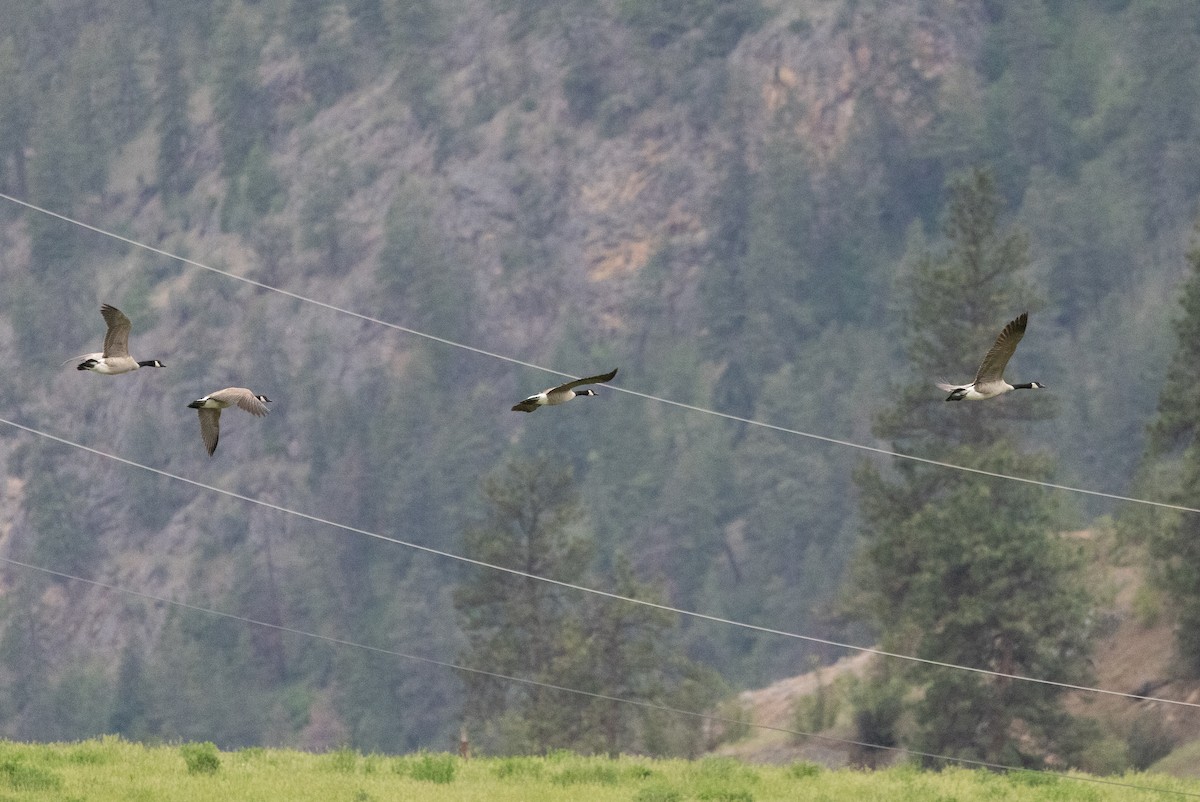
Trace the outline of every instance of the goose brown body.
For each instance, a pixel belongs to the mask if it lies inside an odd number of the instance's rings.
[[[253,415],[261,417],[270,413],[267,404],[271,400],[264,395],[256,394],[246,388],[232,387],[216,391],[192,402],[187,406],[198,410],[202,438],[209,455],[214,455],[219,439],[219,423],[221,411],[231,406],[235,406]]]

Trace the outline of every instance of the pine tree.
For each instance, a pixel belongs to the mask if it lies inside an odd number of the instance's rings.
[[[0,41],[0,107],[6,110],[0,117],[0,187],[22,197],[27,192],[25,151],[34,116],[34,110],[13,37],[9,36]]]
[[[666,652],[673,620],[672,614],[624,601],[597,597],[593,601],[586,632],[587,643],[583,653],[585,676],[581,677],[586,689],[608,697],[661,703],[666,691],[670,661]],[[609,699],[595,699],[583,719],[588,732],[599,736],[600,747],[613,759],[638,738],[639,723],[645,718],[645,709]],[[620,596],[662,603],[651,585],[638,579],[628,556],[618,554],[613,570],[613,591]]]
[[[467,643],[463,664],[490,672],[592,693],[592,697],[470,674],[465,717],[473,742],[487,751],[546,751],[560,747],[612,755],[631,750],[664,753],[686,751],[694,741],[677,733],[667,735],[658,711],[621,702],[616,699],[707,709],[715,703],[724,686],[679,652],[672,614],[628,601],[572,592],[545,582],[484,570],[456,587],[455,604]],[[569,469],[546,457],[532,460],[511,462],[485,480],[486,522],[466,532],[466,554],[472,558],[583,586],[610,587],[619,597],[661,602],[662,590],[637,576],[631,561],[618,552],[607,582],[588,569],[595,549],[593,539],[579,532],[582,513]]]
[[[133,740],[147,735],[146,718],[150,710],[150,702],[147,673],[141,645],[135,636],[123,649],[118,668],[113,707],[109,717],[108,731]]]
[[[237,175],[242,169],[248,156],[255,145],[266,140],[270,116],[266,98],[257,76],[259,56],[250,14],[239,3],[228,12],[217,34],[214,46],[216,82],[214,97],[214,110],[220,133],[220,141],[224,173],[229,176]]]
[[[377,275],[381,292],[379,298],[381,307],[409,325],[444,337],[470,341],[476,309],[475,278],[468,261],[456,256],[452,244],[435,222],[441,217],[427,187],[413,178],[401,185],[387,215],[385,225],[384,244],[379,256]]]
[[[348,165],[342,159],[334,159],[324,174],[317,176],[308,187],[301,204],[301,218],[304,226],[302,238],[303,245],[321,250],[323,259],[338,269],[343,268],[347,244],[345,220],[339,213],[353,189]]]
[[[512,461],[486,479],[483,490],[488,512],[484,523],[465,532],[465,554],[474,559],[576,584],[585,576],[592,552],[592,541],[578,532],[581,511],[570,473],[544,455],[531,461]],[[583,620],[568,603],[564,589],[548,583],[481,568],[474,576],[462,582],[455,593],[455,604],[469,645],[463,659],[467,666],[534,681],[553,683],[582,640]],[[509,714],[507,719],[520,734],[506,733],[507,741],[496,748],[519,751],[525,747],[541,752],[567,745],[570,739],[561,726],[565,718],[578,718],[578,710],[560,692],[537,686],[522,686],[481,675],[469,675],[466,716],[470,732],[495,732],[494,722]]]
[[[1037,487],[902,461],[890,477],[869,465],[858,473],[866,545],[860,556],[858,586],[871,620],[879,627],[885,648],[944,662],[1062,682],[1080,682],[1086,674],[1086,600],[1073,554],[1054,532],[1055,507]],[[1000,202],[989,173],[977,170],[952,183],[945,231],[947,246],[940,254],[926,250],[917,256],[907,288],[911,301],[904,327],[911,374],[928,378],[948,369],[967,377],[1000,326],[1028,304],[1030,293],[1017,274],[1027,265],[1023,236],[999,229]],[[917,665],[908,668],[908,678],[924,690],[915,706],[917,747],[926,751],[1002,762],[1037,760],[1022,752],[1061,745],[1070,726],[1056,687]],[[1030,396],[1008,396],[986,402],[947,404],[928,380],[899,388],[893,405],[877,417],[876,432],[902,451],[999,472],[1049,480],[1053,462],[1045,454],[1022,454],[1017,445],[1026,423],[1048,413],[1045,402]]]
[[[157,128],[159,139],[159,150],[157,160],[157,179],[160,190],[168,197],[174,197],[189,189],[191,182],[185,171],[185,157],[189,132],[188,109],[188,89],[183,73],[183,58],[179,43],[169,28],[164,30],[159,42],[159,57],[157,71],[159,118]]]
[[[1196,371],[1200,370],[1200,246],[1187,256],[1192,272],[1181,292],[1182,316],[1174,323],[1178,341],[1160,396],[1157,417],[1150,428],[1150,441],[1143,471],[1157,465],[1172,465],[1177,481],[1167,500],[1185,504],[1193,503],[1200,488],[1200,404],[1196,403],[1194,388]],[[1162,582],[1172,599],[1176,610],[1176,645],[1183,663],[1195,674],[1200,674],[1200,515],[1155,516],[1146,530],[1150,532],[1149,548]]]

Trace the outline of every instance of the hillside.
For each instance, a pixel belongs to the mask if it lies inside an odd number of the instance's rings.
[[[0,345],[17,363],[0,389],[1,417],[134,465],[8,427],[0,427],[0,556],[141,593],[141,597],[9,565],[1,574],[0,731],[14,738],[63,739],[115,731],[130,738],[398,752],[453,744],[463,715],[464,679],[447,670],[154,602],[161,597],[287,628],[452,663],[467,647],[454,594],[473,569],[353,529],[455,554],[486,515],[485,482],[511,462],[549,453],[570,470],[583,515],[577,531],[594,545],[585,580],[607,589],[627,556],[649,593],[681,608],[821,637],[863,633],[837,609],[860,534],[854,451],[613,391],[585,405],[518,417],[508,407],[559,378],[619,367],[621,388],[807,432],[871,445],[881,391],[893,386],[909,256],[937,237],[947,178],[977,164],[993,168],[1012,224],[1029,236],[1032,321],[1020,368],[1054,379],[1059,414],[1013,435],[1056,459],[1059,482],[1129,492],[1170,347],[1170,321],[1200,187],[1193,89],[1198,57],[1188,4],[1031,4],[746,0],[502,2],[423,0],[67,2],[11,8],[0,56],[0,191],[156,248],[264,285],[246,284],[0,200]],[[673,621],[660,645],[698,669],[672,667],[668,683],[693,704],[790,676],[827,651],[700,621]],[[168,366],[119,377],[93,376],[59,364],[99,345],[101,302],[132,317],[134,354]],[[228,413],[216,457],[205,455],[188,401],[224,386],[247,386],[274,399],[268,419]],[[1082,528],[1113,505],[1063,496],[1061,528]],[[696,737],[678,725],[659,733],[662,752],[688,753]]]
[[[1160,593],[1148,582],[1134,555],[1119,547],[1111,529],[1072,532],[1066,536],[1082,542],[1093,557],[1090,578],[1101,600],[1095,612],[1100,628],[1093,657],[1093,687],[1195,703],[1200,702],[1200,681],[1182,678],[1173,659],[1173,624]],[[1106,734],[1088,756],[1090,771],[1112,773],[1128,769],[1130,760],[1153,764],[1150,770],[1182,777],[1197,777],[1192,757],[1200,743],[1200,720],[1191,709],[1102,695],[1078,693],[1067,704],[1073,713],[1096,722]],[[809,672],[775,682],[766,688],[744,691],[737,697],[741,711],[756,723],[787,730],[816,731],[833,738],[856,740],[847,693],[885,660],[859,652]],[[859,761],[855,747],[817,739],[803,739],[775,730],[750,730],[746,736],[718,746],[712,753],[757,763],[788,764],[802,759],[835,768]],[[830,717],[829,728],[814,728],[810,711],[819,693],[825,695]]]

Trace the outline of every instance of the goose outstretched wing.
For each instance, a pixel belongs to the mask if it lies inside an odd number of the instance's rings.
[[[577,387],[589,384],[593,384],[604,383],[612,380],[619,370],[615,368],[609,373],[578,379],[568,382],[551,389],[549,392],[560,392],[573,389]]]
[[[129,356],[128,341],[131,328],[131,322],[127,316],[116,308],[105,303],[101,308],[101,314],[107,325],[107,331],[104,339],[103,354],[105,358]]]
[[[1028,314],[1023,312],[1021,315],[1007,324],[985,356],[980,366],[974,381],[975,385],[987,384],[993,382],[1001,381],[1005,367],[1015,351],[1018,344],[1023,337],[1026,329]]]

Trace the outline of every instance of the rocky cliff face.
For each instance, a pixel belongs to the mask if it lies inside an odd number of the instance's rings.
[[[687,30],[662,43],[618,19],[613,4],[577,17],[548,13],[522,31],[516,11],[496,15],[490,3],[463,3],[435,60],[436,119],[419,109],[400,69],[388,66],[321,109],[306,84],[306,61],[271,26],[264,9],[250,11],[265,32],[257,74],[273,114],[267,161],[281,185],[265,212],[248,225],[230,224],[230,178],[221,172],[220,129],[210,91],[197,74],[191,97],[186,167],[192,180],[182,197],[164,197],[155,171],[156,135],[151,125],[116,153],[104,192],[81,199],[73,215],[152,246],[299,294],[402,325],[411,325],[404,290],[383,292],[379,279],[390,210],[403,192],[418,197],[470,304],[466,344],[549,365],[565,329],[578,325],[591,343],[628,332],[648,291],[667,299],[668,325],[693,337],[704,329],[695,297],[698,277],[712,268],[710,212],[732,152],[738,148],[754,170],[765,146],[800,142],[818,165],[836,160],[869,111],[910,133],[928,125],[938,105],[969,92],[982,21],[977,3],[942,4],[936,16],[917,3],[814,3],[772,5],[730,46],[696,57],[704,29]],[[318,456],[353,474],[354,454],[314,455],[310,432],[343,426],[336,417],[357,405],[381,409],[377,388],[413,383],[415,338],[289,299],[88,234],[93,256],[72,275],[51,275],[44,281],[68,290],[69,336],[42,336],[10,313],[0,326],[0,347],[24,342],[40,392],[8,392],[24,420],[67,438],[197,480],[316,514],[332,509],[354,516],[353,502],[322,497],[331,485],[313,477]],[[126,466],[65,450],[54,461],[73,508],[68,522],[93,540],[80,571],[93,578],[173,598],[218,598],[236,585],[240,557],[222,546],[232,519],[246,520],[255,560],[263,555],[262,531],[287,539],[307,525]],[[51,582],[32,595],[50,663],[118,653],[132,637],[155,643],[166,610],[145,600],[130,605],[101,589]],[[163,358],[169,368],[113,379],[45,368],[99,340],[101,301],[130,306],[135,354]],[[0,433],[8,468],[0,514],[0,550],[36,563],[39,519],[30,506],[27,452],[58,448],[11,431]],[[244,384],[280,399],[265,426],[230,415],[217,459],[205,460],[188,400],[219,387]],[[529,389],[503,365],[447,350],[446,362],[461,362],[471,390],[493,404]],[[30,287],[31,258],[26,218],[3,219],[0,282]],[[667,273],[649,289],[639,278],[656,255],[664,253]],[[331,225],[337,245],[309,235],[322,223]],[[315,203],[332,186],[339,194],[323,208]],[[495,429],[501,437],[516,437],[507,418]],[[442,335],[436,316],[422,325]]]

